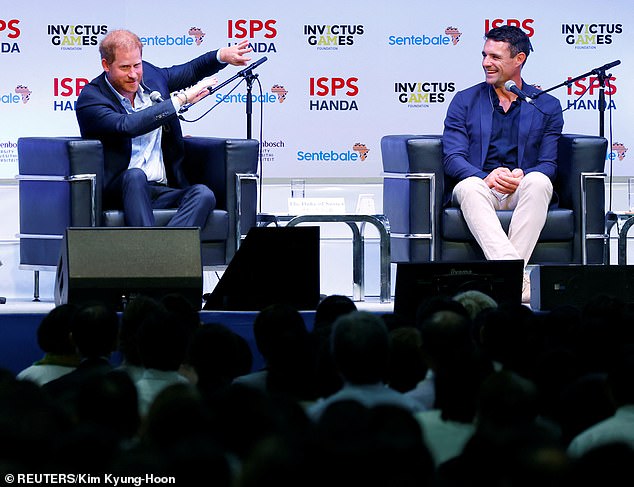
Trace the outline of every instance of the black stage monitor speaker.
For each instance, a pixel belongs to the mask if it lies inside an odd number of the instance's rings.
[[[90,228],[68,228],[65,233],[55,283],[55,304],[74,303],[79,304],[101,300],[120,312],[128,301],[139,295],[146,295],[159,299],[167,294],[180,293],[188,299],[195,309],[200,310],[202,302],[202,267],[199,228],[153,227],[96,227]]]
[[[499,302],[521,304],[523,275],[523,260],[505,260],[501,261],[455,262],[397,263],[394,302],[394,313],[414,321],[419,305],[429,298],[442,295],[450,297],[467,290],[479,290]]]
[[[562,305],[570,305],[582,308],[590,299],[599,294],[605,294],[621,299],[626,302],[634,302],[634,266],[626,265],[541,265],[533,269],[531,273],[531,309],[547,311]]]
[[[319,226],[297,226],[295,227],[255,227],[251,228],[204,305],[205,310],[244,310],[258,311],[271,304],[287,303],[300,310],[312,310],[316,308],[320,297]]]

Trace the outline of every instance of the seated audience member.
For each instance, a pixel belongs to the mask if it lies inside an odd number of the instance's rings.
[[[620,442],[634,448],[634,351],[622,351],[620,356],[614,360],[608,374],[608,386],[614,399],[617,408],[614,415],[590,427],[575,437],[568,447],[568,453],[573,458],[578,458],[595,448],[608,444]]]
[[[185,362],[193,371],[193,382],[204,395],[229,386],[235,378],[249,373],[252,365],[252,353],[245,339],[224,325],[216,323],[208,323],[195,331],[190,341]]]
[[[44,352],[44,356],[32,365],[18,373],[16,377],[20,380],[31,380],[37,384],[42,385],[74,370],[79,363],[79,356],[70,338],[72,317],[78,308],[71,304],[62,304],[52,309],[42,320],[37,331],[37,341],[39,346]]]
[[[146,415],[156,395],[167,386],[178,383],[188,383],[187,378],[180,374],[179,370],[186,354],[188,334],[184,326],[173,314],[160,309],[148,314],[142,321],[138,330],[138,344],[140,356],[145,371],[135,383],[139,398],[139,410],[142,417]]]
[[[167,312],[166,307],[159,301],[146,295],[140,295],[128,303],[123,312],[121,318],[121,325],[119,339],[119,350],[121,354],[122,362],[120,368],[126,371],[135,383],[141,378],[145,369],[140,353],[139,344],[139,330],[143,321],[157,314],[162,314]]]
[[[424,380],[427,373],[428,367],[422,352],[422,341],[420,331],[416,328],[412,326],[403,326],[390,330],[390,356],[386,381],[387,385],[391,388],[403,393],[407,392],[415,388],[420,381]]]
[[[464,307],[459,303],[448,298],[442,298],[429,301],[420,306],[417,316],[417,326],[421,334],[421,350],[428,369],[425,378],[418,383],[414,388],[404,394],[410,398],[418,404],[418,409],[422,411],[435,409],[435,371],[442,360],[450,361],[461,354],[471,350],[474,345],[471,335],[471,321]]]
[[[347,486],[353,485],[378,486],[424,487],[432,485],[434,467],[430,454],[423,440],[423,435],[419,426],[410,412],[400,407],[391,405],[379,405],[372,407],[367,407],[355,400],[343,400],[331,404],[323,413],[315,426],[313,455],[309,459],[311,467],[313,485],[324,485]]]
[[[468,290],[454,295],[453,299],[463,305],[472,320],[474,320],[482,310],[489,309],[494,309],[498,307],[498,305],[496,301],[488,295],[478,290]]]
[[[340,376],[334,364],[330,348],[330,335],[333,323],[338,317],[357,310],[355,303],[349,297],[335,294],[326,297],[320,301],[316,309],[313,327],[311,334],[316,352],[316,365],[317,395],[320,397],[325,397],[330,395],[339,390],[343,384]]]
[[[310,419],[318,420],[321,415],[331,404],[344,400],[355,400],[367,407],[379,405],[391,405],[401,407],[413,413],[416,409],[416,403],[401,393],[386,386],[384,381],[386,377],[389,357],[389,335],[386,325],[380,317],[368,312],[357,311],[338,317],[334,324],[331,335],[331,348],[335,364],[342,377],[344,385],[338,392],[319,400],[307,409]]]
[[[288,334],[303,334],[307,333],[306,325],[300,313],[292,306],[285,304],[274,304],[264,308],[258,312],[253,325],[253,331],[256,347],[264,362],[264,368],[236,378],[233,383],[257,388],[263,391],[267,391],[267,380],[271,361],[275,359],[274,354],[281,351],[277,345],[281,337]]]
[[[91,304],[83,307],[75,313],[71,322],[71,338],[76,348],[81,360],[76,369],[42,386],[47,393],[62,406],[69,409],[72,414],[76,414],[76,403],[79,390],[88,379],[105,374],[113,368],[110,361],[112,352],[116,349],[119,326],[119,320],[115,310],[103,304]]]

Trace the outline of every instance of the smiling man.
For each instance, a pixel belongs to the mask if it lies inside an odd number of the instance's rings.
[[[209,94],[208,88],[216,83],[215,79],[206,79],[228,65],[243,66],[251,59],[245,56],[251,50],[246,40],[236,45],[205,53],[186,63],[166,68],[161,68],[142,60],[143,45],[137,35],[127,30],[113,30],[105,36],[99,46],[103,73],[83,88],[77,101],[76,113],[82,137],[101,140],[104,151],[104,181],[103,194],[105,207],[123,209],[127,226],[151,226],[155,224],[152,208],[178,207],[178,211],[169,223],[170,226],[202,227],[216,202],[215,195],[208,187],[200,184],[191,185],[186,179],[182,167],[184,148],[178,111],[184,104],[194,104]]]
[[[559,100],[545,93],[533,104],[527,104],[505,88],[505,83],[511,80],[530,97],[539,91],[522,80],[521,71],[531,50],[529,38],[520,28],[509,26],[502,26],[488,31],[482,54],[482,65],[485,75],[485,81],[457,93],[449,106],[444,124],[443,141],[443,161],[446,178],[445,191],[445,203],[460,207],[468,227],[488,260],[523,260],[526,267],[545,222],[548,209],[557,199],[552,190],[557,168],[557,144],[563,128],[563,118]],[[495,210],[514,210],[508,233],[503,230]],[[529,276],[525,271],[522,302],[530,302]]]

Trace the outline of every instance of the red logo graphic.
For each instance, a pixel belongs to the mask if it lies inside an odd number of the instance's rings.
[[[275,84],[271,89],[271,92],[277,95],[278,101],[281,103],[283,103],[285,99],[288,92],[282,85]]]
[[[369,152],[369,150],[366,145],[367,144],[359,143],[358,142],[353,145],[353,150],[359,154],[361,161],[365,161]]]
[[[191,27],[188,31],[189,35],[194,37],[195,39],[195,44],[200,45],[203,41],[205,34],[200,28],[196,27]]]
[[[455,45],[458,43],[462,34],[458,28],[452,27],[450,26],[445,29],[445,34],[451,37],[452,44]]]
[[[27,86],[22,85],[18,85],[15,89],[15,93],[21,95],[22,102],[26,104],[29,100],[30,96],[32,92],[28,88]]]

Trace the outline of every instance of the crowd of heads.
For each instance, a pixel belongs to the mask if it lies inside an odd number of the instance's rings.
[[[200,314],[178,295],[157,299],[139,296],[119,315],[103,304],[57,306],[43,319],[36,335],[44,357],[16,377],[6,370],[0,376],[0,462],[3,472],[104,472],[126,475],[145,473],[173,476],[186,486],[205,479],[219,486],[344,484],[357,483],[380,486],[457,486],[590,485],[601,480],[606,471],[622,472],[634,456],[634,433],[604,437],[605,442],[593,443],[583,433],[634,408],[634,339],[632,305],[601,294],[581,308],[563,306],[547,313],[534,312],[524,306],[499,303],[477,291],[449,297],[431,297],[422,302],[414,319],[362,311],[346,296],[328,296],[320,302],[309,327],[305,315],[288,304],[275,304],[258,311],[253,326],[254,344],[223,323],[202,323]],[[260,354],[264,367],[255,371],[255,353]]]

